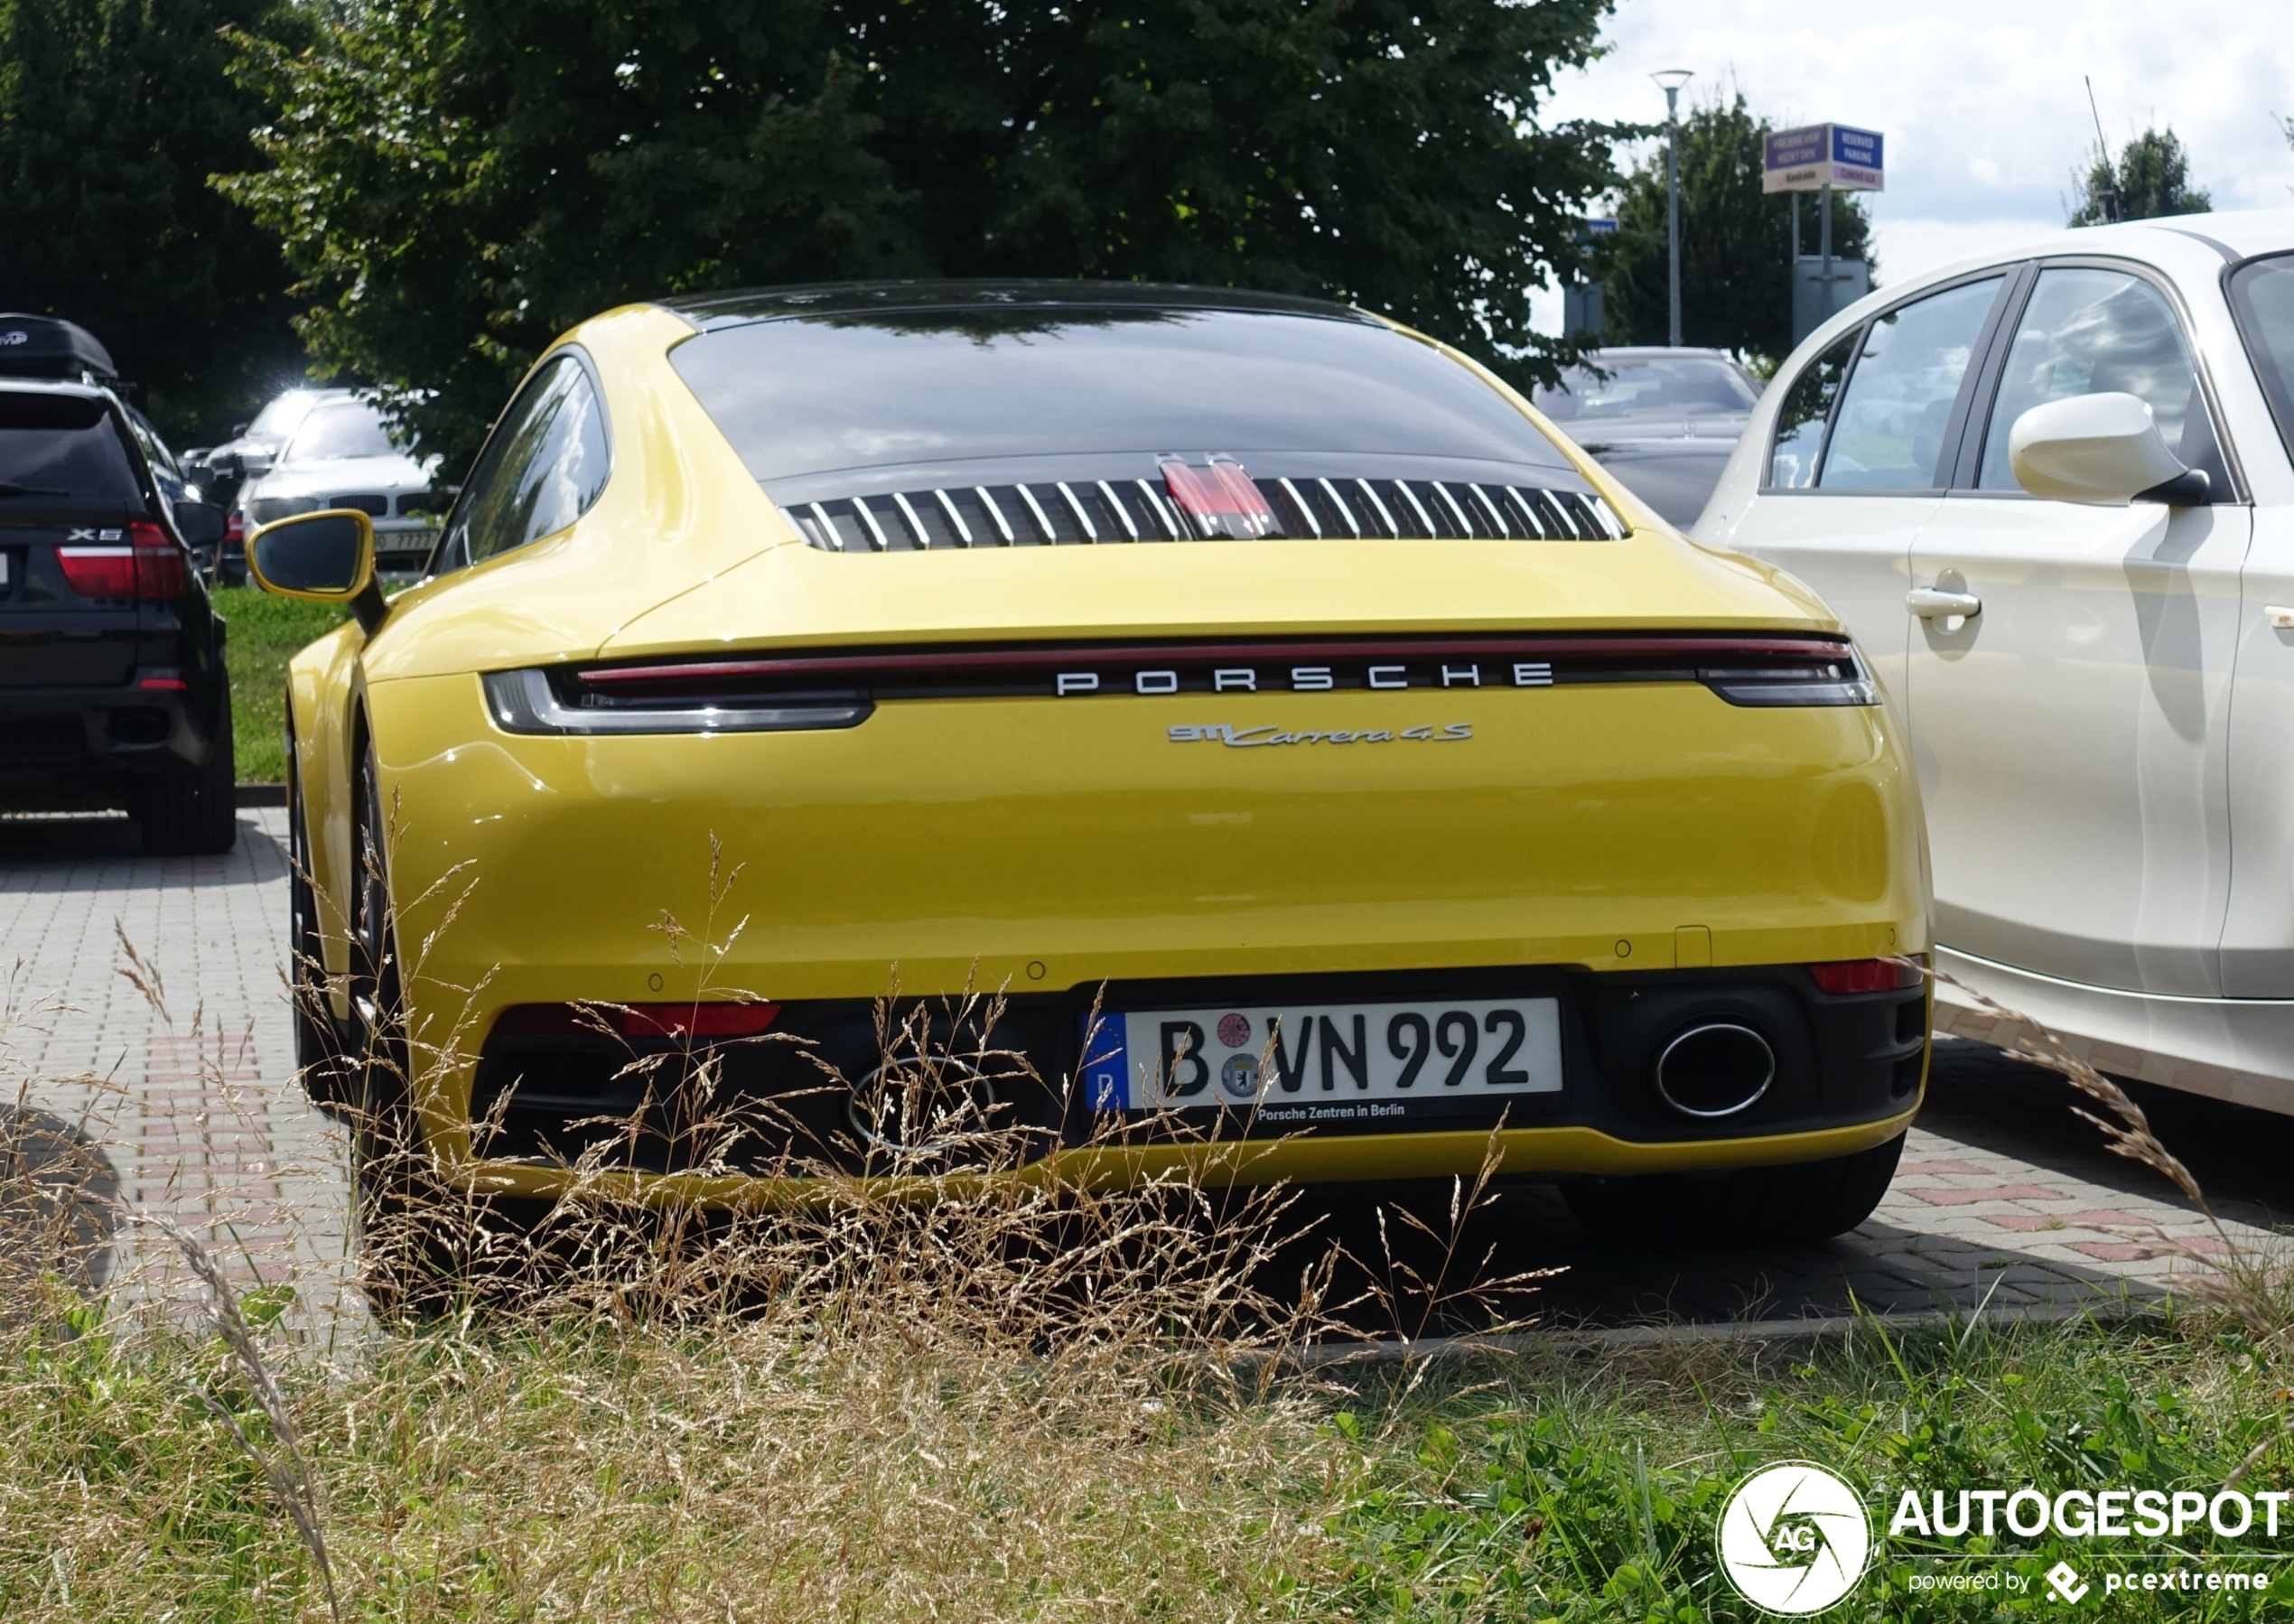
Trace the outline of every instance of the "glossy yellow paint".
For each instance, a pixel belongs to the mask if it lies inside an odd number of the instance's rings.
[[[675,314],[639,306],[575,330],[604,384],[615,464],[601,500],[568,531],[401,595],[371,641],[350,625],[298,656],[289,675],[295,766],[312,832],[330,967],[346,965],[341,904],[350,878],[350,764],[369,738],[396,827],[389,862],[433,1144],[467,1175],[530,1186],[537,1171],[466,1163],[470,1054],[497,1010],[511,1003],[675,998],[737,988],[779,999],[1018,985],[1037,992],[1134,977],[1532,964],[1665,969],[1684,938],[1717,966],[1801,962],[1926,949],[1927,910],[1916,785],[1880,709],[1737,709],[1696,684],[1437,692],[901,702],[846,732],[525,738],[492,726],[479,672],[599,656],[1012,639],[1616,629],[1839,630],[1831,614],[1788,577],[1684,540],[1555,434],[1634,531],[1613,543],[1329,540],[835,555],[805,546],[677,378],[667,354],[693,330]],[[1543,1171],[1619,1171],[1810,1159],[1885,1140],[1884,1125],[1770,1140],[1638,1147],[1579,1128],[1517,1129],[1505,1138],[1515,1166]],[[1270,1162],[1314,1178],[1478,1166],[1485,1134],[1415,1134],[1300,1142]],[[1215,722],[1329,729],[1469,723],[1470,741],[1248,751],[1172,744],[1170,725]],[[712,843],[741,878],[712,904]],[[679,947],[659,928],[666,913],[693,936]]]

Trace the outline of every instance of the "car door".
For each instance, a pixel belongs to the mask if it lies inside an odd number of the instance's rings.
[[[1986,344],[2009,274],[1993,270],[1930,292],[1886,312],[1824,350],[1786,385],[1763,490],[1730,543],[1791,572],[1823,596],[1854,634],[1891,702],[1900,706],[1907,633],[1903,609],[1914,537],[1939,505],[1967,405],[1972,362]]]
[[[2294,253],[2256,258],[2235,269],[2227,280],[2232,307],[2270,415],[2242,435],[2240,446],[2253,481],[2255,534],[2244,565],[2231,727],[2231,795],[2233,858],[2230,897],[2222,945],[2222,994],[2230,998],[2294,1000],[2294,503],[2287,499],[2294,462]]]
[[[1912,555],[1913,586],[1934,595],[1913,609],[1907,691],[1930,835],[1939,944],[1963,953],[2077,983],[2162,994],[2208,994],[2219,989],[2218,948],[2230,878],[2226,751],[2232,658],[2250,520],[2224,465],[2200,370],[2175,299],[2164,285],[2125,263],[2063,262],[2042,265],[2021,296],[1983,411],[1971,416],[1954,488],[1921,530]],[[2008,464],[2008,434],[2022,412],[2050,400],[2116,389],[2149,401],[2169,448],[2209,473],[2218,500],[2181,509],[2149,501],[2109,508],[2039,499],[2020,490]],[[1951,612],[1966,597],[1980,612]]]

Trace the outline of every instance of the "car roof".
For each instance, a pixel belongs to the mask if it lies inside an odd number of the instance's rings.
[[[113,398],[112,392],[106,387],[80,382],[0,376],[0,390],[14,393],[31,393],[70,396],[88,399],[107,400]]]
[[[1143,312],[1213,311],[1282,313],[1377,324],[1377,318],[1354,307],[1323,300],[1243,290],[1132,282],[1042,280],[922,280],[832,283],[731,291],[655,301],[705,331],[720,327],[771,320],[884,313],[986,312],[1002,310],[1129,309]]]

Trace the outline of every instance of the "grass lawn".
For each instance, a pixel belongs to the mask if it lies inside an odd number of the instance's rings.
[[[1888,1537],[1903,1490],[2145,1488],[2212,1494],[2273,1429],[2287,1395],[2262,1354],[2219,1325],[2180,1322],[1861,1335],[1808,1352],[1703,1345],[1594,1356],[1555,1350],[1432,1370],[1226,1383],[1141,1350],[1070,1360],[942,1339],[925,1325],[883,1339],[755,1322],[487,1328],[481,1319],[385,1336],[338,1364],[272,1342],[345,1617],[402,1619],[1120,1619],[1576,1620],[1645,1624],[1757,1619],[1718,1573],[1713,1528],[1730,1489],[1754,1467],[1796,1457],[1825,1464],[1864,1487],[1877,1539],[1870,1571],[1830,1619],[1979,1620],[2066,1616],[2043,1575],[2067,1559],[2094,1584],[2086,1617],[2207,1620],[2283,1616],[2294,1572],[2261,1594],[2105,1594],[2105,1569],[2197,1568],[2205,1553],[2271,1559],[2294,1539],[2224,1539],[2200,1525],[2177,1541]],[[0,1337],[0,1617],[316,1620],[328,1616],[314,1560],[219,1405],[274,1460],[277,1437],[219,1339],[195,1329],[110,1331],[82,1311]],[[2284,1442],[2264,1447],[2247,1491],[2285,1483]],[[1920,1576],[2002,1575],[1991,1590],[1933,1589]]]
[[[275,596],[252,587],[210,589],[217,609],[229,622],[225,651],[233,693],[236,777],[242,783],[284,783],[284,684],[286,661],[304,646],[339,625],[348,615],[342,606]]]

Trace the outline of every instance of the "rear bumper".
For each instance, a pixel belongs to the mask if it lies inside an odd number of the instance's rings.
[[[1644,1143],[1620,1140],[1592,1129],[1565,1126],[1113,1147],[1067,1150],[1004,1174],[863,1181],[872,1195],[941,1200],[978,1188],[991,1178],[1078,1190],[1119,1189],[1176,1177],[1213,1187],[1277,1183],[1363,1182],[1476,1175],[1485,1168],[1512,1177],[1590,1178],[1706,1171],[1817,1162],[1845,1156],[1885,1143],[1907,1131],[1917,1111],[1916,1095],[1907,1108],[1882,1119],[1831,1129],[1681,1143]],[[634,1199],[653,1205],[760,1210],[799,1209],[850,1195],[853,1181],[571,1171],[496,1160],[475,1160],[450,1168],[452,1181],[472,1193],[549,1199],[579,1190]]]
[[[1930,1013],[1926,986],[1864,994],[1825,994],[1803,966],[1626,974],[1530,967],[1136,984],[1013,997],[986,1031],[976,1005],[909,1004],[933,1027],[932,1052],[978,1059],[999,1104],[996,1120],[1027,1134],[1040,1165],[1031,1176],[1107,1185],[1185,1171],[1213,1181],[1393,1180],[1474,1171],[1496,1146],[1509,1173],[1602,1176],[1818,1160],[1880,1143],[1898,1132],[1921,1097]],[[609,1038],[578,1029],[537,1035],[531,1022],[500,1021],[481,1044],[468,1113],[441,1111],[428,1131],[476,1186],[540,1195],[565,1189],[560,1167],[587,1156],[719,1202],[799,1200],[809,1183],[791,1171],[860,1175],[846,1079],[863,1079],[886,1059],[875,1008],[863,1000],[820,1000],[782,1006],[771,1037],[686,1046],[682,1040]],[[1304,1130],[1219,1107],[1130,1116],[1088,1107],[1082,1035],[1098,1010],[1386,1001],[1430,1003],[1476,996],[1552,998],[1559,1006],[1563,1084],[1559,1092],[1466,1100],[1436,1087],[1427,1100],[1351,1108],[1343,1083],[1265,1101],[1314,1119]],[[1694,1117],[1668,1105],[1655,1085],[1656,1057],[1681,1032],[1719,1020],[1757,1030],[1775,1051],[1775,1078],[1754,1103],[1722,1118]],[[689,1171],[704,1158],[713,1169],[747,1177],[705,1180]],[[488,1123],[471,1161],[472,1119]]]
[[[205,763],[214,732],[213,697],[192,688],[146,688],[133,683],[102,687],[11,688],[0,691],[0,791],[13,805],[44,792],[100,798],[104,789],[130,778]]]

